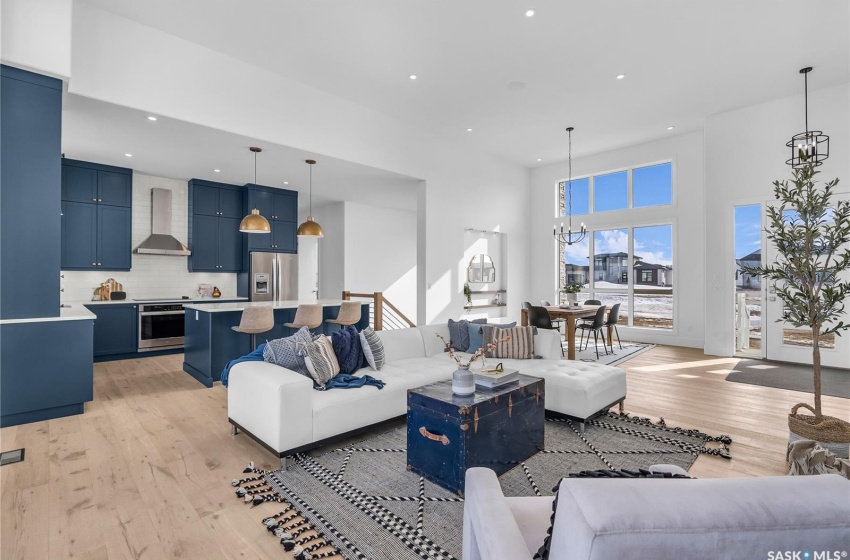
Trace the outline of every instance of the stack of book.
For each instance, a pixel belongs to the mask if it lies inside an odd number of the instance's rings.
[[[514,382],[518,381],[519,372],[516,370],[511,369],[511,370],[506,369],[501,372],[488,373],[483,370],[474,374],[476,386],[487,389],[495,389]]]

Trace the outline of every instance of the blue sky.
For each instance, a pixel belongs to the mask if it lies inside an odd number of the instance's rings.
[[[761,244],[761,204],[753,204],[755,205],[735,206],[735,258],[737,259],[745,256],[760,248]]]

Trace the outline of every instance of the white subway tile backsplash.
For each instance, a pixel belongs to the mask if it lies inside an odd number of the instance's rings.
[[[132,254],[132,271],[62,271],[64,292],[60,294],[61,302],[90,300],[94,289],[109,278],[113,278],[124,286],[128,299],[153,298],[158,297],[193,296],[197,294],[198,284],[210,284],[219,288],[224,298],[236,296],[236,273],[189,273],[187,266],[188,257],[156,255],[142,255]],[[188,245],[188,182],[134,173],[133,178],[132,245],[133,249],[151,234],[151,188],[164,188],[172,191],[172,235],[182,242]]]

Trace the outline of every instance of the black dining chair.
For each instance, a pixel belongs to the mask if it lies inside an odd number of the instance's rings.
[[[531,306],[527,309],[528,319],[528,325],[543,329],[554,330],[559,330],[553,324],[552,320],[548,311],[545,307],[539,306]],[[561,343],[561,347],[562,357],[564,354],[563,343]]]
[[[581,329],[582,333],[581,337],[581,341],[584,341],[585,332],[587,332],[587,341],[585,344],[585,350],[589,341],[589,332],[593,331],[597,359],[599,358],[598,347],[598,339],[600,332],[602,336],[603,345],[606,355],[608,355],[604,329],[606,325],[605,316],[606,310],[606,306],[600,306],[597,311],[592,323],[588,323],[577,325],[577,329]]]
[[[560,318],[552,319],[553,328],[557,328],[560,331],[561,326],[564,324],[565,320]],[[541,306],[548,307],[552,306],[548,300],[541,300]]]
[[[612,306],[608,313],[607,319],[605,323],[606,328],[610,326],[616,334],[617,340],[620,348],[622,351],[622,344],[621,344],[617,326],[618,324],[619,309],[621,304],[617,303]],[[608,342],[611,348],[613,354],[613,335]]]
[[[583,305],[602,305],[602,301],[594,299],[590,299],[584,301]],[[578,319],[578,324],[589,324],[593,322],[593,317],[583,317]]]

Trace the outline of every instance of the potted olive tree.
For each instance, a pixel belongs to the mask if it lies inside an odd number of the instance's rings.
[[[774,181],[774,194],[778,204],[767,208],[768,223],[766,229],[767,238],[777,249],[778,257],[775,263],[759,267],[742,267],[746,273],[774,282],[776,295],[785,305],[785,316],[776,320],[811,329],[812,338],[812,358],[814,385],[814,407],[804,403],[796,404],[789,415],[789,440],[808,439],[820,442],[840,456],[847,457],[850,440],[850,424],[845,420],[822,415],[820,338],[830,332],[837,336],[850,327],[845,321],[845,302],[850,292],[850,283],[841,276],[850,266],[850,201],[833,199],[837,178],[816,189],[814,177],[818,174],[810,163],[794,170],[792,181]],[[797,413],[800,408],[806,409],[814,415]]]

